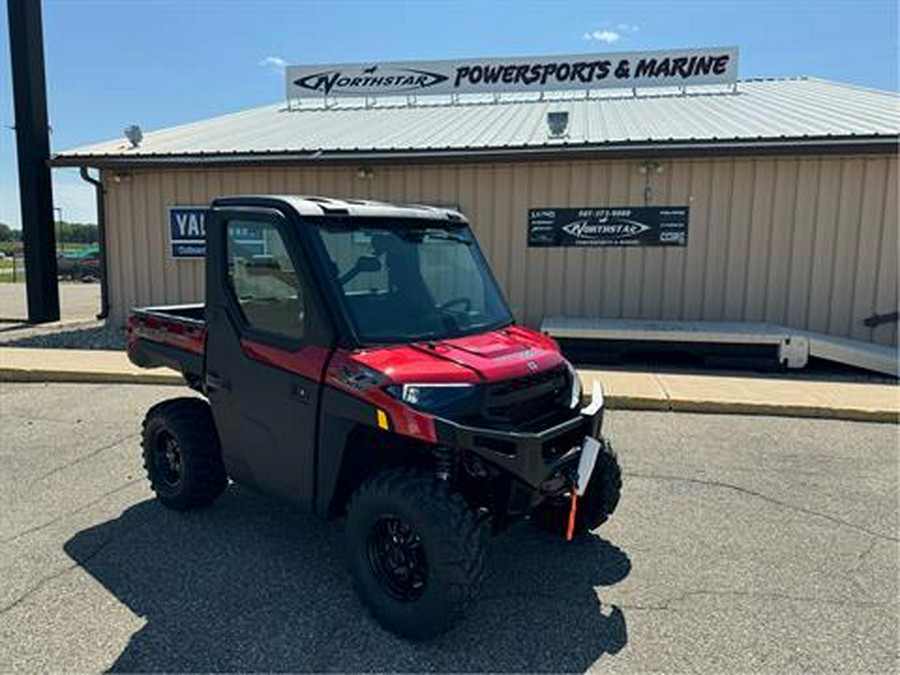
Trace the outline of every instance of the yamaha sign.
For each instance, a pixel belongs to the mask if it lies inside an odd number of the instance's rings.
[[[490,93],[670,86],[678,87],[695,84],[734,84],[737,80],[738,51],[736,47],[713,48],[540,57],[495,58],[491,59],[288,66],[285,72],[288,99],[319,97],[436,94]]]
[[[171,258],[176,259],[204,258],[206,254],[206,218],[209,212],[209,206],[185,206],[177,205],[168,208],[169,249]],[[248,255],[264,255],[268,252],[266,243],[259,233],[251,228],[230,228],[236,235],[235,243]]]

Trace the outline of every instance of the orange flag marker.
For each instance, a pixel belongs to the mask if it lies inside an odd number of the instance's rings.
[[[574,534],[577,506],[577,498],[578,500],[577,490],[573,488],[571,493],[570,514],[569,512],[568,524],[566,534],[566,541],[572,541]]]

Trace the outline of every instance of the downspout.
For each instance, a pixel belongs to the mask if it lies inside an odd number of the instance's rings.
[[[101,302],[100,312],[96,315],[96,319],[102,320],[107,318],[110,311],[108,291],[108,271],[106,247],[105,201],[104,197],[105,191],[101,180],[94,178],[89,174],[87,166],[80,166],[80,177],[95,186],[96,198],[96,207],[98,226],[99,260],[100,264]]]

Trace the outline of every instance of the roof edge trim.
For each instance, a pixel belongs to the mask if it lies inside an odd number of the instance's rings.
[[[188,168],[194,165],[224,167],[254,165],[297,164],[307,165],[326,164],[350,164],[362,162],[395,163],[407,162],[484,161],[535,159],[570,159],[586,157],[626,158],[632,156],[699,156],[821,154],[845,153],[892,154],[900,153],[900,135],[870,135],[847,137],[827,137],[654,142],[629,142],[598,144],[455,149],[344,151],[312,151],[290,152],[281,151],[175,154],[149,154],[141,156],[57,154],[47,161],[50,167],[137,168]]]

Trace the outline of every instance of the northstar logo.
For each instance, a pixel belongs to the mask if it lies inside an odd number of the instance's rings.
[[[324,71],[310,74],[292,81],[296,86],[327,95],[334,93],[356,94],[375,93],[398,93],[426,89],[449,79],[444,75],[416,69],[398,68],[379,69],[378,65],[359,70],[358,74],[348,74],[338,70]]]
[[[599,222],[593,222],[586,220],[580,220],[572,222],[562,227],[563,231],[570,235],[579,239],[596,239],[605,238],[618,239],[636,236],[651,229],[650,226],[631,220],[621,220],[610,222],[606,219]]]

